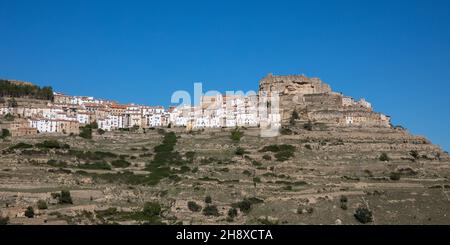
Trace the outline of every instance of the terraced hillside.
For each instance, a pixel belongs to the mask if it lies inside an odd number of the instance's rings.
[[[283,129],[283,135],[275,138],[260,138],[258,129],[242,129],[235,132],[232,140],[232,130],[210,130],[187,133],[181,129],[157,129],[144,132],[110,132],[103,135],[96,135],[90,140],[75,137],[42,135],[0,142],[0,209],[2,220],[12,224],[180,224],[420,224],[450,224],[450,156],[422,137],[413,136],[405,131],[386,128],[353,128],[315,129],[300,127]],[[32,207],[33,215],[26,209]]]

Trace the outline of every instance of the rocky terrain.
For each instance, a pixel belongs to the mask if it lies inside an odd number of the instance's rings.
[[[410,135],[406,130],[381,127],[356,127],[334,128],[321,125],[297,123],[282,129],[282,135],[272,138],[261,138],[258,129],[216,129],[187,132],[183,129],[156,129],[109,132],[102,135],[94,133],[92,139],[84,139],[77,136],[40,135],[9,139],[0,142],[0,216],[3,223],[16,224],[256,224],[450,224],[450,156],[424,138]]]

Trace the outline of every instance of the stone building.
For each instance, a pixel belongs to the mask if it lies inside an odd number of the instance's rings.
[[[31,128],[29,125],[28,121],[26,119],[18,118],[13,119],[15,120],[9,121],[4,121],[0,122],[0,130],[5,129],[7,129],[10,133],[12,137],[18,137],[37,134],[37,130],[35,128]]]

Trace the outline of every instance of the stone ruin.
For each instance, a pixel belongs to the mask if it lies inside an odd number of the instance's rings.
[[[373,111],[370,103],[364,100],[356,101],[352,98],[336,92],[333,92],[330,86],[318,78],[309,78],[303,75],[274,76],[270,74],[260,81],[259,90],[260,94],[270,94],[274,93],[279,95],[279,110],[282,124],[286,125],[290,123],[294,110],[299,116],[296,121],[306,122],[321,123],[331,126],[352,127],[352,126],[375,127],[391,127],[390,117]]]

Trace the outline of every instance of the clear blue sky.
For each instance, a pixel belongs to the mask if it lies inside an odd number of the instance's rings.
[[[56,90],[76,95],[89,95],[126,102],[169,105],[170,97],[175,90],[192,90],[194,82],[204,82],[205,89],[228,90],[256,90],[260,78],[271,72],[275,74],[303,74],[322,78],[336,90],[355,97],[364,97],[373,103],[376,110],[392,116],[394,124],[402,124],[416,134],[425,135],[445,149],[450,149],[450,99],[450,0],[420,1],[409,0],[387,1],[383,0],[289,1],[211,1],[185,1],[47,0],[0,0],[0,77],[34,82],[40,85],[52,85]]]

